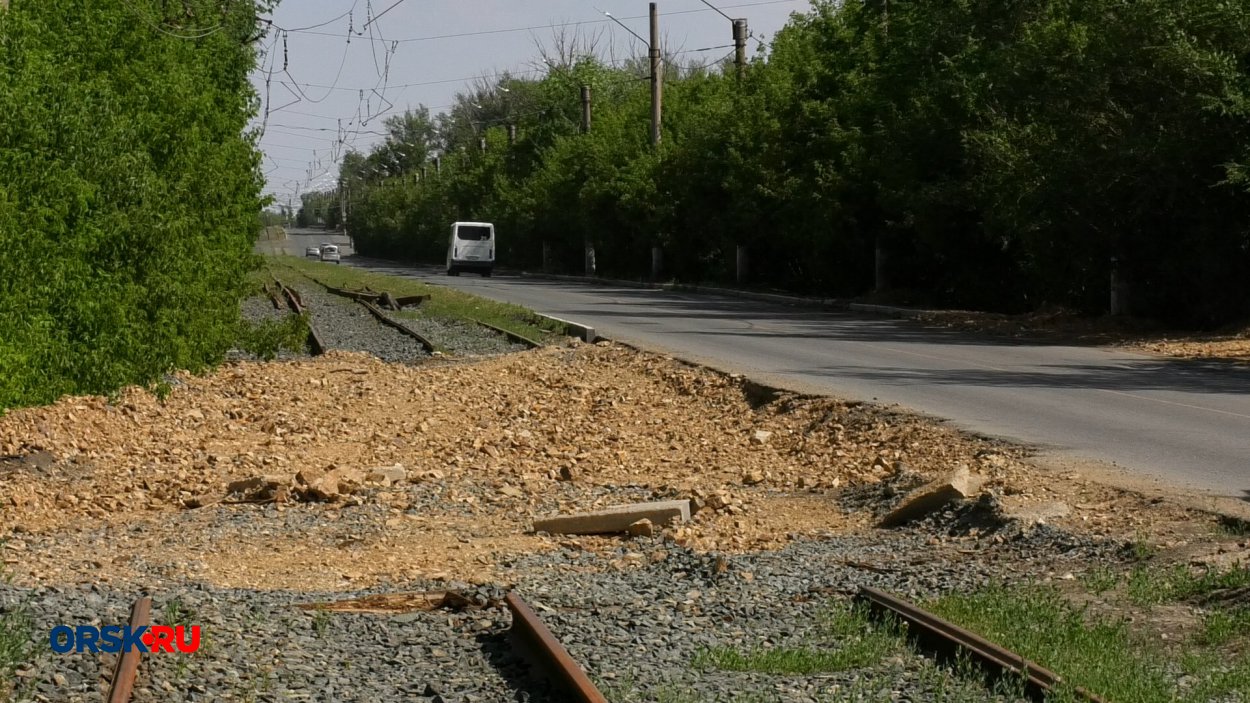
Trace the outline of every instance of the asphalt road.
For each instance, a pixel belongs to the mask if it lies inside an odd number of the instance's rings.
[[[1113,463],[1136,473],[1220,495],[1250,500],[1250,369],[1223,364],[1136,354],[1117,349],[1000,340],[926,327],[914,322],[875,318],[727,297],[531,279],[499,274],[489,280],[470,274],[447,278],[441,269],[348,259],[344,263],[426,280],[594,326],[600,335],[660,350],[795,389],[899,405],[948,420],[973,431],[1033,445],[1050,454]]]

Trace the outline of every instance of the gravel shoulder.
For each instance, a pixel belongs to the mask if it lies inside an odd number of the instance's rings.
[[[17,669],[18,701],[95,701],[111,664],[106,655],[56,656],[38,646],[55,623],[122,622],[134,598],[152,593],[158,622],[188,621],[204,627],[205,651],[189,657],[155,656],[146,660],[137,700],[551,701],[503,642],[508,613],[492,603],[507,589],[518,589],[615,700],[937,700],[943,680],[923,659],[909,654],[843,672],[782,676],[701,668],[693,662],[708,647],[782,647],[811,643],[822,612],[862,584],[920,599],[1004,581],[1072,584],[1108,570],[1129,570],[1142,544],[1176,562],[1250,554],[1244,535],[1217,532],[1215,518],[1174,503],[1032,464],[1027,451],[874,405],[779,392],[727,375],[608,343],[563,345],[455,364],[378,359],[378,349],[264,363],[241,361],[204,376],[180,375],[168,398],[132,388],[116,398],[72,398],[0,417],[0,562],[12,581],[0,586],[0,613],[29,610],[36,653]],[[533,518],[617,504],[690,497],[703,506],[689,524],[639,538],[558,536],[531,532]],[[914,487],[962,464],[986,477],[987,502],[951,507],[901,529],[878,529],[874,523]],[[397,470],[400,480],[358,485],[332,500],[307,502],[289,497],[248,503],[227,488],[235,481],[345,470]],[[468,592],[482,607],[397,613],[317,613],[297,606],[364,595],[449,589]],[[961,700],[996,700],[983,692]]]

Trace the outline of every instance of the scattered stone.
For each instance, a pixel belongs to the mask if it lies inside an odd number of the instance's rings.
[[[247,496],[270,495],[283,485],[288,484],[288,479],[282,476],[268,475],[260,475],[230,482],[227,486],[227,494],[238,494]]]
[[[690,518],[690,504],[688,500],[672,500],[613,507],[589,513],[556,516],[534,521],[534,531],[556,534],[601,534],[626,532],[632,524],[646,518],[654,524],[668,525],[674,522],[687,522]]]
[[[655,528],[652,522],[647,517],[630,524],[626,530],[629,535],[635,537],[652,537],[655,533]]]
[[[395,464],[394,466],[386,467],[382,467],[371,469],[364,479],[368,483],[389,486],[404,482],[407,478],[407,472],[405,468],[402,464]]]
[[[1017,521],[1028,524],[1044,523],[1049,520],[1069,516],[1072,511],[1071,506],[1061,501],[1051,501],[1036,503],[1030,503],[1010,501],[1004,501],[1000,509],[1001,516],[1005,519]]]
[[[743,484],[750,486],[763,483],[766,477],[763,471],[754,470],[746,473],[743,477]]]
[[[931,482],[913,492],[879,522],[879,527],[893,527],[923,516],[941,508],[954,501],[967,499],[975,495],[984,481],[982,477],[972,474],[966,466],[961,466],[948,477]]]
[[[577,474],[576,469],[570,465],[560,467],[558,477],[560,481],[565,481],[567,482],[576,480]]]
[[[750,440],[752,444],[759,445],[764,445],[769,441],[773,434],[771,431],[761,430],[755,430],[752,434]]]

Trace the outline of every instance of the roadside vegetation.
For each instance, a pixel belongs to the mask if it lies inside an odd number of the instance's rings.
[[[257,60],[258,17],[271,3],[192,0],[172,4],[150,0],[67,0],[63,2],[16,2],[0,17],[0,209],[0,409],[50,402],[65,394],[106,394],[128,384],[149,384],[172,369],[200,370],[217,363],[236,340],[239,301],[247,292],[263,184],[254,140],[244,132],[258,105],[248,77]],[[210,21],[217,30],[192,38],[184,35]]]
[[[19,685],[14,674],[18,666],[27,662],[33,654],[33,622],[27,609],[23,605],[9,606],[0,605],[0,700],[9,700]],[[7,580],[8,574],[0,566],[0,581]],[[0,542],[0,550],[4,544]]]
[[[1250,38],[1250,5],[1220,0],[1045,0],[1009,4],[991,0],[859,2],[816,1],[774,36],[739,78],[732,64],[701,65],[679,49],[666,56],[663,137],[657,150],[648,141],[649,99],[643,61],[614,66],[598,58],[593,39],[569,38],[545,49],[546,75],[480,81],[440,117],[421,109],[387,120],[387,139],[370,152],[347,155],[339,180],[351,193],[350,229],[362,254],[433,261],[443,256],[446,223],[459,219],[493,220],[500,230],[500,262],[537,269],[546,243],[553,269],[581,273],[584,241],[594,245],[601,276],[649,277],[653,245],[664,249],[664,276],[687,282],[734,282],[737,247],[749,252],[753,285],[842,297],[889,289],[883,300],[1021,313],[1055,306],[1087,312],[1106,312],[1113,268],[1125,284],[1131,312],[1182,325],[1216,325],[1250,316]],[[339,222],[337,193],[306,194],[304,208]],[[590,134],[580,134],[579,86],[590,86],[594,103]],[[506,137],[509,124],[518,127],[515,145]],[[883,278],[873,276],[879,251]]]
[[[432,286],[413,279],[372,272],[353,267],[311,261],[296,257],[275,257],[270,262],[271,269],[281,280],[288,271],[335,287],[359,290],[367,287],[375,291],[388,291],[397,296],[429,295],[430,299],[424,302],[415,310],[403,310],[396,315],[413,319],[425,317],[464,321],[482,321],[521,335],[538,342],[551,341],[564,333],[558,324],[537,316],[531,311],[520,306],[492,301],[443,286]]]
[[[1212,700],[1250,700],[1250,567],[1197,570],[1184,566],[1161,568],[1138,564],[1125,575],[1108,570],[1093,572],[1083,579],[1083,587],[1095,600],[1078,599],[1052,585],[992,585],[976,593],[944,595],[925,605],[929,610],[1059,674],[1066,684],[1050,700],[1077,701],[1076,686],[1110,700],[1140,703],[1204,703]],[[801,645],[747,650],[725,647],[705,650],[695,657],[695,668],[792,674],[890,668],[888,663],[907,647],[905,635],[897,626],[875,624],[860,609],[837,602],[822,621],[818,639]],[[932,678],[947,700],[989,700],[978,673],[963,663]],[[1176,630],[1162,629],[1167,619],[1155,618],[1152,606],[1184,605],[1194,618],[1190,626]],[[1018,682],[999,682],[996,694],[1011,694]]]

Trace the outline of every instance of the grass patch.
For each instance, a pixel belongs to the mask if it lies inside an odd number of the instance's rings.
[[[291,314],[279,320],[268,320],[257,323],[244,320],[240,320],[235,343],[236,347],[266,361],[273,360],[282,349],[298,352],[306,349],[309,326],[306,316],[298,316]]]
[[[1123,620],[1093,617],[1064,599],[1055,588],[1038,586],[1014,588],[992,587],[974,594],[951,594],[930,605],[933,611],[1062,675],[1070,686],[1081,686],[1112,701],[1132,701],[1136,703],[1198,703],[1250,695],[1250,663],[1244,656],[1229,662],[1229,658],[1196,642],[1165,650],[1158,641],[1136,636]],[[1235,624],[1223,622],[1213,624],[1212,632],[1217,638]],[[1075,700],[1071,690],[1063,690],[1053,700]]]
[[[1133,603],[1145,606],[1200,598],[1219,591],[1250,587],[1250,567],[1238,566],[1225,569],[1208,569],[1197,571],[1183,565],[1177,565],[1166,569],[1138,566],[1129,575],[1127,584],[1128,596]]]
[[[741,672],[762,672],[780,674],[806,674],[841,671],[871,666],[904,648],[905,640],[898,628],[878,626],[870,621],[866,608],[858,605],[836,604],[821,620],[821,642],[799,647],[758,648],[744,652],[728,647],[705,648],[696,654],[694,665],[702,670],[711,668]]]
[[[1202,629],[1199,635],[1199,641],[1203,644],[1214,646],[1223,646],[1250,632],[1250,607],[1242,607],[1233,609],[1217,609],[1206,614],[1203,619]]]
[[[329,264],[288,256],[271,259],[271,267],[280,278],[287,272],[294,272],[336,287],[358,289],[366,287],[376,291],[390,291],[394,296],[423,295],[431,296],[415,311],[403,311],[400,316],[416,319],[429,317],[450,320],[479,320],[521,335],[540,343],[549,343],[564,333],[559,324],[538,317],[531,311],[520,306],[493,301],[442,286],[432,286],[414,279],[377,273],[348,266]]]
[[[1243,519],[1232,516],[1221,516],[1217,523],[1217,531],[1221,534],[1236,537],[1245,537],[1250,536],[1250,520]]]
[[[1115,588],[1120,582],[1120,577],[1118,573],[1106,567],[1100,567],[1086,573],[1082,577],[1082,582],[1090,593],[1097,595],[1101,595]]]
[[[33,641],[34,622],[28,609],[23,605],[15,606],[0,606],[0,700],[6,700],[13,695],[16,685],[14,673],[18,666],[29,661],[34,654]],[[0,580],[8,581],[9,575],[0,569]]]

